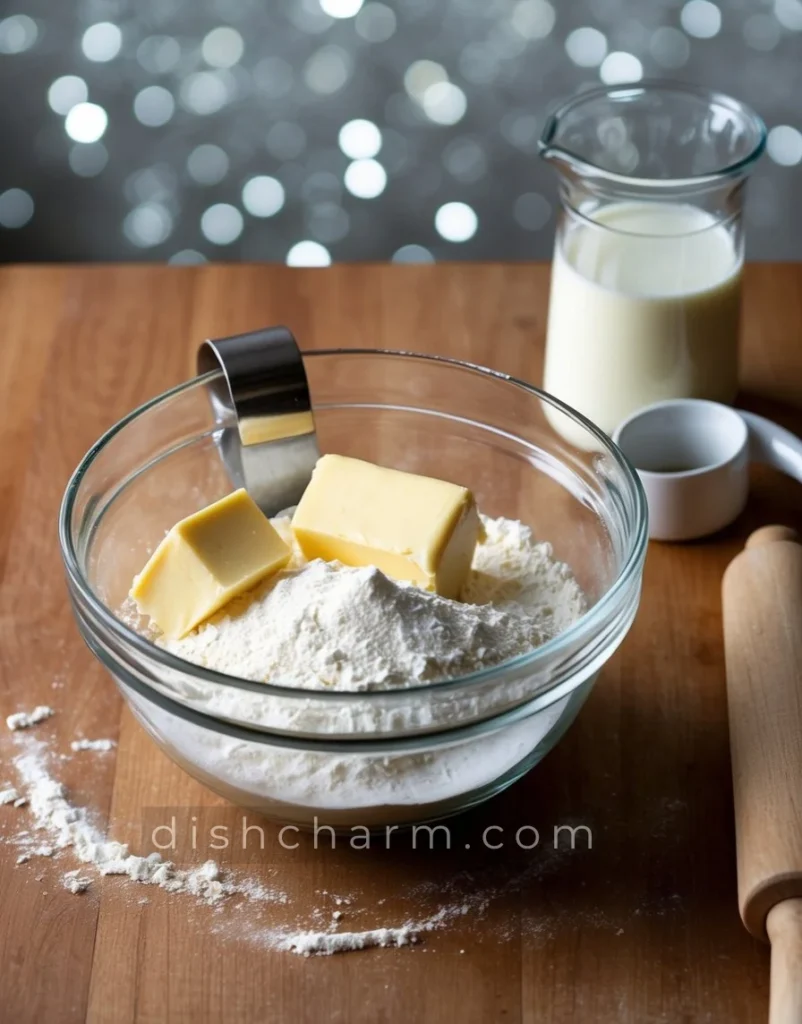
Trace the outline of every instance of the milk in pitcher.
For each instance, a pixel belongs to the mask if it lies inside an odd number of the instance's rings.
[[[556,242],[549,309],[544,388],[584,414],[608,433],[640,406],[677,397],[700,397],[727,403],[734,399],[738,386],[738,336],[743,258],[728,227],[704,210],[689,204],[623,200],[594,211],[591,219],[575,211],[566,215]]]

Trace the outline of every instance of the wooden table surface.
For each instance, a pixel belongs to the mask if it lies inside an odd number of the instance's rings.
[[[802,525],[802,488],[767,469],[755,469],[749,509],[733,528],[705,544],[649,547],[640,615],[569,734],[532,774],[455,826],[467,834],[499,821],[512,831],[522,824],[585,823],[593,828],[594,848],[553,857],[539,851],[487,855],[329,851],[254,851],[246,870],[289,893],[288,905],[209,908],[184,897],[109,877],[78,897],[62,889],[59,877],[74,864],[69,853],[16,866],[17,848],[0,842],[0,1019],[16,1022],[294,1021],[627,1022],[759,1022],[767,1007],[768,953],[742,930],[737,913],[719,587],[722,571],[752,528],[770,521]],[[111,834],[137,844],[156,807],[228,818],[237,813],[163,757],[125,710],[109,677],[83,646],[68,607],[56,536],[57,511],[67,477],[91,443],[121,415],[189,375],[197,341],[281,321],[291,325],[304,346],[377,346],[441,352],[540,381],[548,280],[547,267],[466,264],[429,267],[345,266],[313,271],[264,266],[154,267],[10,267],[0,270],[0,429],[0,709],[3,715],[44,702],[58,713],[31,732],[65,754],[76,735],[119,738],[116,753],[76,755],[54,763],[74,802],[92,807]],[[746,274],[742,403],[802,433],[802,265],[755,265]],[[353,930],[398,922],[467,895],[475,909],[413,947],[307,959],[267,949],[258,936],[275,922],[306,921],[317,906],[329,921],[337,894],[357,894],[342,920]],[[0,783],[13,782],[18,739],[2,728]],[[0,806],[0,836],[22,828],[28,811]],[[184,851],[182,863],[206,858]]]

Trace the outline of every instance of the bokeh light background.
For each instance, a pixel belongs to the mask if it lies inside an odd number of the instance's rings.
[[[748,207],[748,254],[753,258],[802,258],[802,0],[280,0],[15,0],[5,0],[0,21],[0,132],[0,260],[269,260],[319,266],[334,260],[532,259],[550,256],[556,191],[552,171],[537,158],[537,141],[546,113],[560,100],[589,85],[667,76],[702,83],[731,93],[755,107],[770,127],[768,154],[752,181]]]

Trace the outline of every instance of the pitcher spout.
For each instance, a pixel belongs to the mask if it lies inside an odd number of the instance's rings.
[[[562,182],[566,185],[583,181],[590,182],[593,178],[595,168],[575,154],[558,145],[545,143],[542,137],[539,143],[539,154],[542,159],[550,164],[558,174]]]
[[[667,197],[670,193],[686,195],[735,186],[747,176],[765,147],[766,131],[761,119],[749,108],[728,96],[683,83],[645,82],[587,90],[565,103],[548,118],[539,142],[540,155],[569,183],[582,183],[589,192],[614,195]]]

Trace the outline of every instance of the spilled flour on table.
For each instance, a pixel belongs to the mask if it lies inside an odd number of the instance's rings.
[[[30,728],[42,722],[51,717],[55,713],[53,709],[46,705],[41,705],[36,707],[30,712],[19,712],[9,715],[6,719],[6,723],[9,730],[14,731]]]
[[[459,906],[444,907],[429,917],[416,922],[410,922],[398,927],[384,927],[358,931],[303,931],[275,938],[271,944],[276,948],[307,956],[315,954],[325,955],[378,947],[399,947],[416,944],[421,934],[445,927],[451,920],[469,913],[470,907],[467,903]]]
[[[28,800],[34,820],[33,829],[20,831],[11,839],[27,857],[50,857],[69,848],[78,860],[92,869],[100,876],[113,875],[125,876],[131,881],[158,886],[172,893],[185,893],[211,904],[235,894],[254,900],[281,900],[286,898],[283,893],[274,892],[249,882],[240,886],[234,877],[224,879],[217,864],[211,860],[191,870],[180,869],[156,852],[143,857],[131,853],[127,845],[107,838],[92,822],[89,810],[70,803],[64,786],[49,773],[47,747],[38,740],[25,740],[23,752],[12,760]],[[84,892],[94,878],[77,878],[76,872],[67,872],[63,879],[64,886],[74,893]],[[48,842],[40,841],[43,833]]]
[[[200,902],[215,905],[235,896],[247,902],[287,904],[286,893],[268,888],[255,879],[243,878],[211,861],[192,869],[180,869],[156,852],[143,857],[131,853],[127,845],[109,838],[93,823],[91,810],[71,803],[65,787],[49,771],[50,752],[43,742],[27,737],[16,743],[22,749],[12,761],[26,798],[19,797],[19,789],[10,786],[2,791],[7,803],[26,800],[33,818],[32,825],[11,835],[8,840],[22,850],[15,863],[22,866],[35,858],[56,858],[68,850],[84,867],[65,871],[61,877],[61,886],[74,895],[84,894],[100,876],[121,875],[129,882],[158,886],[169,893],[191,897]],[[414,946],[422,933],[431,932],[470,912],[467,902],[445,907],[421,920],[408,920],[399,925],[355,931],[336,931],[344,913],[335,910],[325,931],[291,926],[254,928],[246,937],[267,947],[308,957],[380,947]],[[337,905],[351,908],[353,897],[332,897]]]
[[[467,926],[482,920],[491,903],[521,893],[534,881],[547,877],[563,861],[563,850],[549,850],[517,871],[505,872],[499,880],[496,872],[458,872],[449,880],[425,881],[396,895],[411,913],[397,912],[396,920],[385,923],[380,918],[383,900],[364,902],[356,896],[316,891],[319,907],[295,916],[288,894],[235,871],[225,870],[211,860],[197,867],[182,869],[155,852],[143,857],[130,852],[128,846],[113,839],[97,826],[92,810],[72,803],[64,786],[53,774],[52,765],[70,757],[51,750],[45,743],[25,733],[12,741],[17,752],[10,762],[17,774],[14,785],[2,783],[6,806],[0,807],[0,821],[3,825],[14,817],[25,824],[3,840],[18,847],[17,865],[35,864],[40,857],[60,866],[63,857],[73,857],[73,864],[64,865],[59,879],[61,888],[84,899],[104,876],[119,875],[126,884],[154,885],[174,896],[214,907],[220,914],[206,926],[224,939],[236,939],[263,948],[309,957],[386,947],[418,947],[426,935],[458,923]],[[546,937],[558,921],[553,914],[530,923],[529,928]],[[512,914],[509,929],[494,923],[493,934],[500,941],[515,937],[517,925]],[[588,927],[616,928],[616,922],[586,919]],[[355,928],[361,917],[371,927]],[[421,908],[434,905],[434,911],[421,913]],[[38,881],[44,881],[44,874],[31,874]],[[251,914],[236,913],[250,906]],[[135,900],[139,904],[150,902],[146,898]]]
[[[70,745],[73,752],[85,751],[102,752],[108,752],[112,750],[116,747],[116,742],[111,739],[103,738],[93,740],[87,739],[83,739],[72,741]]]

